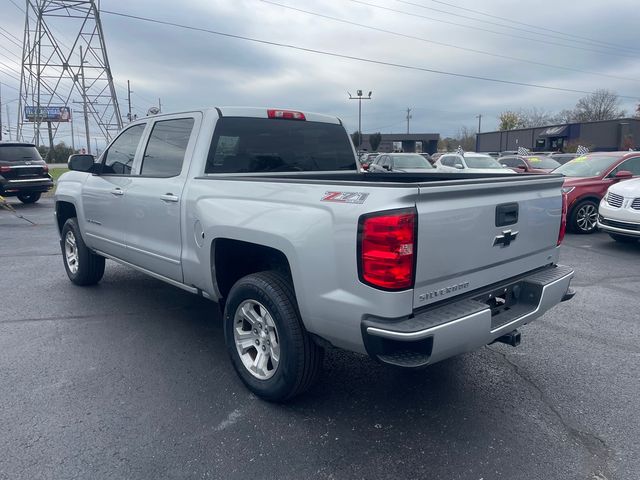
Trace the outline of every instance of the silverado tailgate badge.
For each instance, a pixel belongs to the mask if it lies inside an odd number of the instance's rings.
[[[328,191],[322,196],[321,201],[341,203],[363,204],[370,193],[356,192],[344,192]]]
[[[517,231],[513,232],[510,230],[504,230],[501,235],[497,235],[494,240],[493,246],[500,245],[501,247],[505,247],[510,246],[511,242],[515,241],[517,236],[519,232]]]

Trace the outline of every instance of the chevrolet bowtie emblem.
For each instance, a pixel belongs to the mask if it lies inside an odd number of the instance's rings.
[[[510,230],[504,230],[502,234],[495,237],[493,244],[493,246],[499,245],[503,247],[510,246],[511,242],[515,241],[518,234],[517,230],[513,232]]]

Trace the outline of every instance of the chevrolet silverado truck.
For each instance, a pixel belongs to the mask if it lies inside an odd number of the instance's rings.
[[[529,323],[560,302],[571,298],[572,268],[556,264],[566,225],[566,199],[561,193],[562,177],[550,175],[471,174],[459,173],[361,173],[350,138],[339,118],[290,110],[246,108],[214,108],[145,118],[128,124],[95,162],[92,156],[76,155],[69,158],[69,171],[60,178],[55,194],[55,209],[64,265],[69,279],[78,286],[99,283],[108,258],[216,303],[222,308],[225,341],[232,364],[245,385],[257,395],[271,401],[284,401],[308,389],[320,374],[325,348],[332,346],[369,355],[380,362],[404,368],[420,368],[497,341],[517,345],[521,339],[517,328]]]

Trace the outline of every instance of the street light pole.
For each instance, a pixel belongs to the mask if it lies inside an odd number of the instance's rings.
[[[368,96],[363,96],[363,90],[357,90],[357,95],[353,96],[348,92],[350,100],[358,100],[358,145],[355,146],[358,147],[362,144],[361,114],[361,104],[362,100],[371,100],[372,91],[369,91]]]
[[[481,133],[481,124],[482,114],[478,114],[476,117],[478,120],[478,133]]]

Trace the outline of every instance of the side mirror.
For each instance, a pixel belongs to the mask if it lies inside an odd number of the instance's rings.
[[[633,177],[633,173],[629,171],[623,170],[621,170],[616,173],[614,177],[615,178],[619,180],[623,180],[630,179]]]
[[[464,166],[461,164],[459,163],[457,163],[453,166],[457,169],[464,169]]]
[[[68,166],[69,170],[76,171],[92,173],[95,161],[95,156],[88,154],[74,154],[68,157]]]

